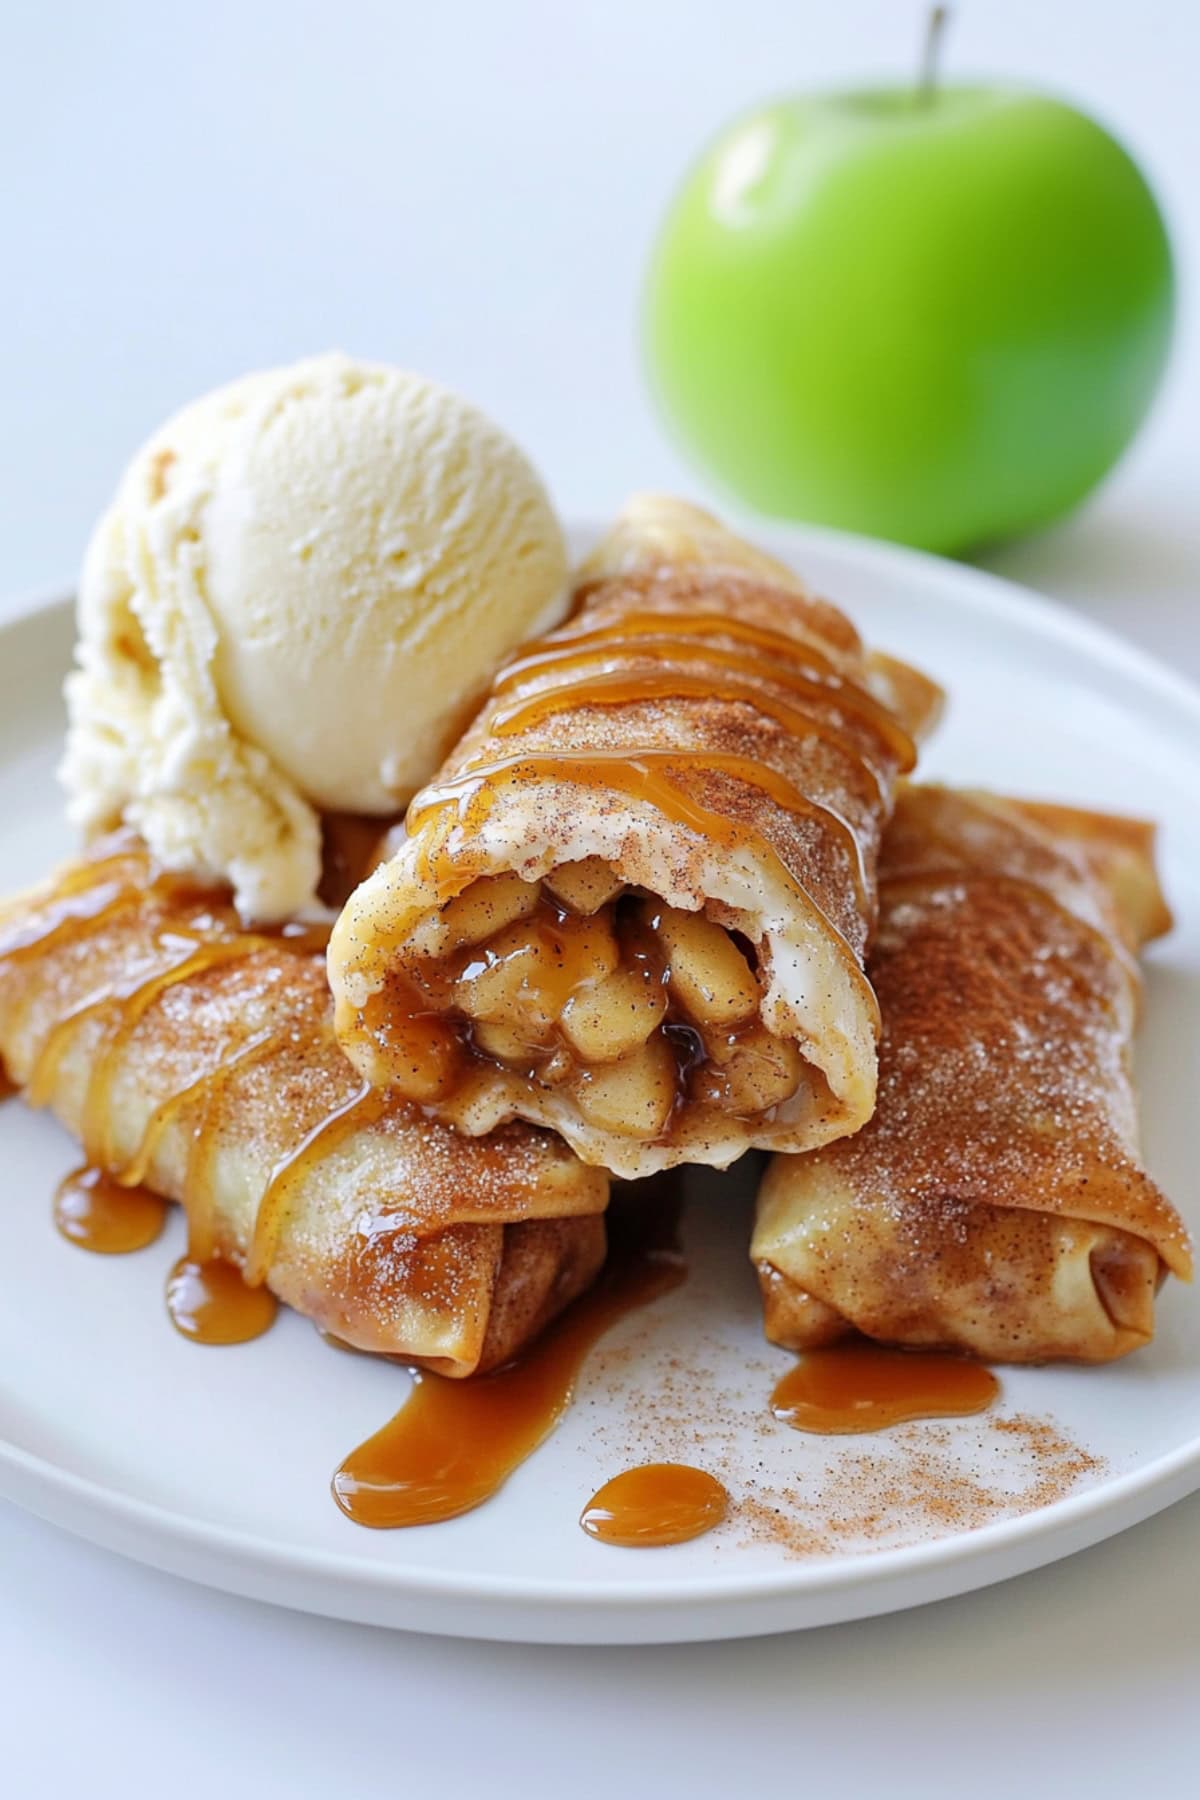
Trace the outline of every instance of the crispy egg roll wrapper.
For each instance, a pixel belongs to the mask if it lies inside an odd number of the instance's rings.
[[[957,1348],[996,1362],[1108,1361],[1146,1342],[1153,1334],[1155,1297],[1165,1271],[1190,1279],[1192,1250],[1182,1221],[1140,1161],[1131,1050],[1140,997],[1135,948],[1171,925],[1153,867],[1153,828],[1139,821],[934,788],[903,790],[883,848],[879,926],[868,964],[882,1010],[879,1099],[874,1117],[856,1137],[806,1156],[773,1158],[762,1185],[752,1249],[763,1290],[767,1336],[795,1350],[827,1344],[853,1329],[898,1345]]]
[[[367,1094],[336,1042],[323,956],[298,938],[246,934],[225,897],[157,874],[140,846],[107,844],[47,885],[0,910],[0,1051],[9,1076],[83,1140],[89,1161],[187,1206],[193,1254],[217,1254],[263,1278],[278,1297],[354,1347],[410,1359],[451,1375],[466,1375],[505,1362],[593,1278],[603,1260],[607,1177],[580,1164],[554,1136],[523,1125],[508,1126],[486,1141],[466,1140],[393,1099]]]
[[[409,815],[408,833],[345,906],[330,947],[330,971],[342,1044],[370,1082],[396,1085],[465,1132],[484,1133],[515,1116],[557,1129],[584,1160],[631,1179],[687,1161],[724,1167],[754,1145],[801,1150],[858,1129],[875,1104],[877,1009],[862,963],[874,911],[877,852],[897,777],[941,703],[938,689],[913,669],[866,653],[852,624],[787,570],[684,503],[649,497],[633,502],[582,572],[573,618],[502,669],[482,713]],[[524,941],[503,887],[499,936],[469,940],[481,958],[541,945],[522,997],[534,996],[534,1022],[466,992],[476,971],[455,931],[456,902],[472,902],[497,877],[523,881],[532,911]],[[652,922],[648,1004],[655,1020],[633,1045],[614,1028],[593,1057],[595,989],[612,973],[613,936],[622,994],[630,979],[629,929]],[[606,945],[587,944],[581,974],[546,1001],[564,954],[546,899],[590,918]],[[726,985],[716,993],[679,975],[688,915],[707,923]],[[589,901],[567,884],[583,870],[593,884]],[[434,1069],[419,1033],[435,1041]]]

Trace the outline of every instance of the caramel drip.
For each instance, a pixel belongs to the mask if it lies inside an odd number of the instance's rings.
[[[520,734],[548,717],[576,708],[617,706],[676,698],[714,699],[746,703],[783,726],[794,738],[817,737],[841,751],[869,776],[881,802],[886,802],[890,785],[876,765],[866,758],[846,733],[830,723],[776,698],[749,679],[700,675],[602,670],[599,674],[556,685],[498,710],[489,720],[490,729],[500,737]]]
[[[615,657],[651,655],[668,665],[691,662],[723,668],[837,708],[858,718],[876,737],[903,774],[915,767],[916,749],[912,739],[892,713],[869,690],[838,671],[832,661],[812,645],[717,615],[671,615],[651,613],[629,615],[608,626],[542,641],[542,646],[514,659],[499,672],[491,696],[496,700],[543,674],[586,671]],[[753,645],[758,652],[741,653],[703,642],[687,642],[688,637],[722,636]],[[865,760],[857,746],[842,735],[839,741],[860,762]],[[759,705],[762,697],[756,686],[749,698]],[[577,700],[568,704],[586,705],[590,702]],[[677,691],[667,687],[663,698]]]
[[[459,826],[478,825],[493,803],[498,785],[526,778],[602,786],[652,804],[666,816],[709,839],[729,847],[754,842],[788,884],[822,918],[858,979],[863,979],[860,962],[843,935],[808,892],[797,883],[774,850],[749,827],[706,806],[672,781],[669,770],[682,764],[725,773],[766,793],[781,809],[800,816],[827,817],[845,841],[863,903],[868,889],[860,842],[848,823],[831,809],[809,799],[775,770],[748,757],[716,753],[692,753],[684,750],[616,749],[579,752],[528,752],[470,767],[452,780],[427,789],[413,801],[407,825],[414,836],[434,818],[455,808]]]
[[[65,1177],[56,1191],[53,1216],[57,1230],[72,1243],[99,1254],[126,1254],[146,1247],[161,1235],[168,1208],[166,1200],[144,1188],[120,1185],[102,1169],[86,1165]]]
[[[19,1086],[9,1075],[6,1068],[0,1062],[0,1102],[13,1097],[19,1092]]]
[[[271,1266],[290,1199],[315,1166],[335,1150],[340,1143],[359,1127],[376,1123],[394,1104],[386,1089],[378,1089],[365,1082],[351,1097],[331,1111],[298,1145],[274,1166],[259,1206],[250,1253],[246,1260],[245,1280],[254,1286],[264,1282]]]
[[[894,1349],[866,1341],[857,1340],[808,1352],[777,1384],[770,1399],[774,1417],[799,1430],[825,1434],[843,1434],[878,1430],[907,1420],[975,1414],[987,1408],[999,1393],[999,1384],[991,1371],[967,1359],[947,1354]]]
[[[170,1272],[166,1292],[167,1311],[176,1329],[190,1341],[210,1345],[227,1345],[247,1342],[263,1334],[273,1324],[279,1305],[274,1295],[264,1287],[249,1285],[238,1268],[221,1258],[196,1259],[191,1253],[177,1261]]]
[[[627,1547],[659,1547],[685,1542],[709,1532],[724,1521],[728,1508],[729,1493],[717,1479],[701,1469],[681,1464],[649,1464],[626,1470],[602,1486],[584,1509],[579,1520],[584,1532],[601,1542]]]
[[[466,1513],[490,1498],[556,1427],[569,1406],[581,1366],[594,1344],[620,1320],[682,1284],[687,1270],[676,1249],[644,1244],[612,1257],[597,1286],[579,1299],[518,1359],[499,1371],[462,1382],[413,1370],[415,1387],[405,1407],[381,1430],[351,1453],[332,1477],[335,1502],[356,1523],[381,1529],[434,1523]]]

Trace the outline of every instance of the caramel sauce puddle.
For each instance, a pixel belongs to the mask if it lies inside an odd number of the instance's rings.
[[[728,1511],[729,1495],[722,1483],[702,1469],[680,1464],[647,1464],[624,1471],[600,1488],[582,1512],[579,1522],[585,1532],[599,1541],[623,1547],[661,1547],[685,1542],[704,1534],[721,1524]]]
[[[771,1396],[771,1410],[778,1420],[798,1430],[824,1434],[844,1434],[875,1431],[910,1420],[970,1415],[985,1410],[1000,1393],[996,1375],[982,1365],[954,1355],[895,1349],[862,1340],[809,1351],[777,1384]]]
[[[86,1165],[65,1176],[55,1193],[53,1212],[54,1223],[61,1235],[80,1247],[98,1254],[127,1254],[149,1246],[162,1234],[169,1203],[144,1187],[123,1185],[100,1168]]]
[[[209,1345],[227,1345],[247,1342],[262,1335],[274,1322],[279,1305],[273,1293],[265,1287],[249,1285],[236,1265],[215,1256],[196,1261],[189,1253],[177,1261],[169,1274],[166,1290],[167,1311],[176,1330],[189,1341]]]

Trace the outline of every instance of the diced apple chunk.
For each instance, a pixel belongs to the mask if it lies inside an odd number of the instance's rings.
[[[805,1062],[795,1044],[777,1037],[760,1025],[738,1034],[731,1043],[722,1043],[716,1036],[705,1040],[710,1059],[707,1065],[698,1070],[693,1082],[694,1098],[746,1116],[763,1113],[789,1099],[799,1087]]]
[[[383,1044],[396,1087],[408,1098],[421,1104],[440,1100],[452,1091],[461,1072],[463,1054],[456,1035],[451,1027],[431,1017],[400,1015],[389,1020]]]
[[[617,1062],[581,1070],[572,1091],[584,1122],[616,1135],[646,1140],[656,1138],[669,1120],[674,1103],[677,1077],[674,1057],[661,1035],[656,1035],[637,1050]]]
[[[559,866],[546,877],[545,886],[554,899],[570,911],[582,915],[594,914],[619,894],[624,884],[602,857],[595,856]]]
[[[562,1031],[580,1058],[585,1062],[611,1063],[642,1046],[661,1021],[666,1011],[666,992],[645,970],[621,967],[603,981],[576,991],[565,1007],[561,1021]]]
[[[560,923],[517,921],[483,947],[467,965],[455,987],[455,998],[469,1017],[503,1023],[514,1031],[531,1033],[542,1041],[578,989],[604,980],[616,970],[620,951],[608,919],[599,919],[568,919]]]
[[[515,873],[510,872],[476,880],[464,892],[448,903],[442,914],[445,948],[450,949],[483,943],[534,911],[540,895],[540,884],[525,881]]]
[[[726,930],[702,914],[650,904],[646,912],[667,957],[671,993],[695,1021],[701,1025],[732,1026],[754,1017],[761,997],[755,975]]]
[[[469,1017],[515,1023],[520,1016],[519,994],[533,967],[536,953],[534,944],[519,924],[500,934],[468,962],[455,987],[455,997]]]
[[[508,1025],[486,1021],[479,1021],[474,1028],[474,1042],[488,1055],[502,1062],[525,1066],[536,1060],[540,1046],[519,1030],[512,1029]]]

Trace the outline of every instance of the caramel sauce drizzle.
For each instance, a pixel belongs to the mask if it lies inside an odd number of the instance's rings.
[[[801,734],[819,729],[816,721],[766,696],[749,683],[731,683],[698,677],[614,674],[538,694],[501,713],[491,722],[497,736],[515,735],[540,718],[579,706],[617,706],[633,701],[686,695],[743,699]],[[803,794],[797,786],[757,759],[711,753],[699,759],[687,751],[671,750],[670,757],[676,763],[699,762],[703,768],[720,768],[764,792],[791,815],[828,820],[842,841],[853,874],[859,903],[865,908],[868,902],[868,879],[858,833],[834,807]],[[671,782],[669,806],[677,812],[683,790]],[[713,821],[723,817],[705,808],[705,833],[714,836]],[[860,757],[860,765],[871,772],[882,795],[883,779]],[[755,835],[766,848],[764,840],[743,828],[744,841]]]
[[[633,612],[606,625],[568,624],[510,660],[493,681],[492,702],[513,696],[513,704],[496,708],[489,721],[498,736],[509,736],[570,707],[615,706],[646,698],[726,697],[746,701],[793,732],[824,735],[855,761],[884,792],[885,777],[837,725],[778,701],[762,684],[836,706],[869,727],[903,775],[916,764],[916,749],[909,734],[872,692],[847,677],[818,645],[720,612]],[[408,813],[408,832],[417,833],[445,806],[460,805],[463,783],[495,783],[523,765],[555,778],[602,784],[628,794],[631,782],[616,775],[621,763],[637,771],[637,792],[644,798],[647,765],[717,767],[767,794],[788,813],[829,817],[849,847],[861,899],[866,887],[859,837],[836,811],[817,804],[757,758],[722,758],[700,751],[641,749],[635,745],[626,751],[565,754],[530,752],[521,760],[484,761],[416,797]],[[690,800],[670,778],[653,782],[652,801],[672,819],[717,842],[746,841],[745,825],[730,835],[730,820]],[[613,658],[651,654],[667,665],[650,673],[613,667]],[[715,683],[684,667],[691,662],[730,671],[738,679]],[[541,675],[568,677],[529,695],[519,695],[523,685]],[[742,647],[734,650],[706,639],[723,639]]]
[[[500,708],[489,718],[490,729],[502,737],[516,735],[555,714],[581,707],[602,707],[675,698],[710,698],[745,703],[777,721],[794,737],[819,737],[850,757],[869,776],[882,802],[890,791],[884,775],[875,763],[864,757],[845,731],[764,691],[755,681],[738,677],[620,670],[607,665],[585,679],[566,681]],[[703,661],[716,662],[717,653],[708,653]]]
[[[723,1522],[728,1510],[729,1495],[722,1483],[702,1469],[680,1464],[649,1464],[626,1470],[602,1486],[585,1507],[578,1522],[586,1533],[600,1542],[631,1548],[660,1547],[685,1542],[707,1533]]]
[[[915,1419],[963,1416],[986,1410],[999,1393],[999,1382],[990,1370],[959,1355],[903,1350],[857,1339],[808,1352],[777,1384],[771,1396],[771,1409],[777,1419],[799,1430],[823,1434],[843,1434],[873,1431]]]
[[[789,636],[717,614],[673,615],[647,612],[628,614],[610,626],[559,632],[502,668],[493,685],[493,701],[515,693],[533,676],[579,674],[495,709],[488,723],[498,736],[513,735],[558,712],[591,705],[617,705],[648,699],[719,697],[745,701],[795,734],[820,735],[837,745],[869,776],[882,796],[887,779],[846,733],[829,721],[787,705],[761,687],[765,683],[835,704],[871,728],[903,774],[915,765],[915,746],[898,721],[868,690],[841,674],[825,652]],[[849,852],[861,902],[867,886],[858,836],[837,811],[817,803],[756,758],[722,758],[678,747],[668,755],[674,765],[724,766],[727,773],[767,793],[783,809],[802,816],[831,818]],[[635,748],[627,752],[593,752],[586,760],[579,755],[533,752],[541,767],[559,778],[603,783],[627,792],[629,787],[612,776],[612,761],[668,754]],[[706,809],[688,810],[677,784],[666,780],[651,797],[660,809],[703,835],[723,842],[715,827],[730,822]],[[455,781],[426,790],[414,800],[407,821],[409,833],[419,832]],[[613,668],[612,657],[643,654],[657,650],[668,667],[649,673]],[[741,680],[716,681],[671,665],[690,661],[730,670]],[[509,765],[502,758],[463,773],[496,780]],[[751,646],[751,653],[734,651],[702,641],[717,635]]]
[[[916,749],[912,739],[892,713],[869,690],[840,672],[828,656],[811,643],[718,614],[672,614],[652,612],[627,614],[610,626],[556,633],[502,667],[494,683],[491,697],[498,699],[534,677],[558,671],[585,670],[613,656],[655,655],[668,664],[692,661],[728,669],[812,699],[821,700],[855,716],[872,731],[903,774],[915,767]],[[750,646],[748,654],[688,639],[722,637]],[[842,735],[841,744],[860,762],[862,751]],[[757,689],[752,700],[759,705]]]
[[[238,1052],[200,1075],[160,1103],[148,1120],[133,1155],[115,1174],[115,1179],[123,1185],[133,1186],[143,1182],[162,1137],[182,1111],[191,1104],[206,1099],[214,1084],[223,1083],[240,1069],[279,1046],[286,1036],[282,1031],[266,1030],[254,1038]],[[198,1208],[190,1205],[185,1193],[184,1207],[191,1224]],[[198,1132],[193,1134],[193,1142],[199,1136]]]
[[[123,1043],[126,1021],[130,1032],[157,996],[172,985],[221,962],[248,954],[262,942],[249,936],[207,942],[183,929],[166,932],[158,947],[166,949],[172,941],[185,947],[181,959],[121,986],[103,984],[56,1021],[39,1050],[27,1084],[26,1100],[32,1107],[43,1107],[49,1100],[61,1061],[78,1026],[88,1018],[109,1008],[119,1009],[113,1030]],[[84,1148],[88,1148],[88,1131],[98,1112],[108,1104],[112,1064],[106,1043],[99,1053],[91,1073],[84,1111]]]
[[[9,934],[0,933],[0,964],[18,965],[62,944],[74,941],[86,934],[89,928],[134,905],[141,896],[141,891],[114,879],[80,891],[76,885],[61,889],[58,903],[49,906],[39,919],[20,926]]]
[[[747,703],[794,735],[820,735],[853,761],[885,799],[891,778],[823,707],[850,716],[872,733],[900,773],[915,764],[914,741],[881,701],[847,674],[815,643],[720,613],[644,611],[630,611],[607,625],[589,625],[587,613],[513,658],[496,676],[485,727],[500,738],[518,735],[548,717],[587,706],[615,706],[649,700],[715,697]],[[682,787],[677,774],[687,768],[717,771],[758,790],[793,817],[819,819],[832,828],[846,853],[861,907],[866,911],[871,889],[859,835],[836,808],[816,800],[756,756],[635,746],[565,752],[534,750],[479,761],[417,795],[408,811],[407,830],[415,836],[450,816],[459,828],[481,827],[503,786],[547,779],[608,788],[647,803],[706,840],[729,846],[752,843],[831,932],[850,971],[865,989],[860,961],[842,933],[789,871],[762,833],[705,805]],[[455,861],[446,854],[446,831],[434,829],[418,851],[417,872],[446,901],[470,882],[469,853]],[[653,671],[629,666],[630,657],[658,661]],[[543,677],[551,678],[533,692],[523,691]],[[809,706],[779,698],[779,689]]]
[[[295,919],[284,924],[275,935],[292,950],[300,954],[325,955],[333,928],[331,923],[323,921],[310,921]]]
[[[680,788],[670,777],[671,768],[693,761],[706,769],[720,771],[761,789],[783,809],[808,816],[829,811],[801,794],[793,784],[775,770],[748,757],[720,753],[702,754],[672,749],[614,749],[570,753],[531,751],[472,766],[450,781],[428,788],[413,801],[407,827],[414,836],[435,818],[455,810],[459,826],[478,826],[494,804],[498,788],[505,783],[549,778],[584,785],[599,784],[654,805],[668,817],[717,843],[733,847],[753,841],[792,891],[818,915],[831,934],[856,978],[865,983],[860,962],[843,934],[810,894],[795,881],[773,848],[742,822],[717,813]],[[851,844],[856,883],[865,888],[865,872],[856,835],[840,816],[829,813]]]
[[[339,1144],[361,1126],[375,1124],[394,1104],[388,1092],[365,1081],[355,1093],[335,1108],[274,1167],[258,1209],[251,1248],[245,1264],[245,1280],[252,1285],[262,1284],[269,1272],[291,1197],[312,1168],[333,1152]]]
[[[186,1163],[181,1196],[188,1227],[188,1248],[169,1273],[165,1298],[169,1317],[178,1331],[192,1342],[214,1345],[242,1344],[263,1334],[274,1323],[279,1302],[260,1278],[252,1281],[245,1265],[239,1268],[218,1253],[212,1163],[218,1149],[224,1097],[235,1076],[251,1064],[266,1059],[286,1041],[287,1031],[264,1029],[234,1054],[163,1103],[149,1122],[136,1156],[140,1157],[152,1132],[151,1150],[171,1121],[189,1101],[198,1101],[198,1120],[193,1129]]]
[[[595,1343],[619,1321],[679,1286],[686,1278],[686,1266],[672,1240],[615,1247],[597,1285],[581,1297],[512,1363],[493,1373],[460,1381],[413,1369],[414,1388],[405,1406],[386,1426],[352,1452],[334,1474],[332,1485],[335,1502],[356,1523],[378,1529],[437,1523],[474,1509],[492,1496],[556,1427],[570,1404],[582,1364]]]
[[[241,937],[224,942],[195,940],[195,948],[180,961],[142,982],[138,987],[114,997],[121,1007],[92,1068],[85,1100],[81,1133],[84,1148],[91,1159],[107,1169],[117,1161],[111,1139],[111,1092],[120,1057],[137,1026],[154,1002],[172,987],[220,965],[251,955],[262,945],[259,938]]]
[[[559,650],[629,638],[664,639],[671,642],[692,637],[724,637],[824,673],[835,684],[843,680],[831,655],[810,641],[752,623],[731,614],[698,611],[674,612],[650,609],[626,611],[614,625],[593,626],[585,622],[592,616],[586,611],[552,631],[502,665],[494,684],[495,690]],[[594,592],[599,584],[592,584],[586,593]]]

